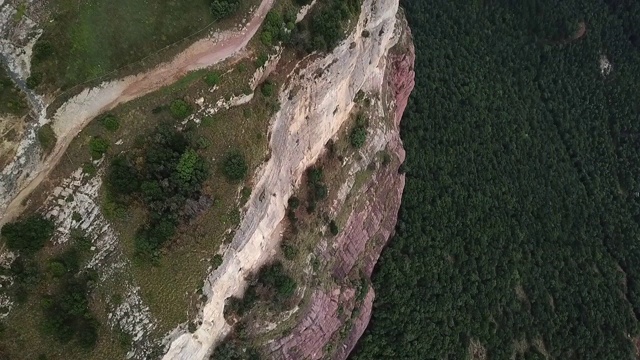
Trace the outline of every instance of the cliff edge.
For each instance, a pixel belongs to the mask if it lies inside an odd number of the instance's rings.
[[[333,277],[340,286],[335,286],[328,291],[324,289],[314,289],[306,312],[290,334],[275,341],[270,345],[274,358],[291,359],[321,359],[325,358],[345,359],[353,349],[366,328],[370,319],[375,292],[369,283],[372,272],[381,252],[394,232],[406,177],[398,171],[405,157],[399,131],[400,122],[414,85],[414,68],[415,52],[409,29],[401,14],[398,44],[389,52],[383,93],[392,97],[392,111],[393,123],[386,149],[395,159],[388,165],[379,167],[363,187],[358,196],[364,203],[352,211],[343,230],[335,239],[333,249],[324,253],[325,258],[334,260]],[[349,279],[360,279],[354,282]]]

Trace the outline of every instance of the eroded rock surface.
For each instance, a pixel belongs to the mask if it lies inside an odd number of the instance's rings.
[[[290,80],[279,96],[282,107],[274,117],[270,136],[271,157],[256,176],[256,184],[248,205],[248,209],[221,266],[212,273],[205,283],[203,290],[208,299],[200,314],[201,325],[192,333],[184,332],[171,340],[165,359],[205,359],[214,347],[230,332],[231,328],[225,321],[223,314],[226,299],[232,296],[240,296],[246,287],[246,279],[267,261],[274,256],[281,236],[280,226],[285,214],[286,203],[299,183],[303,172],[315,162],[322,152],[328,140],[332,138],[348,118],[354,105],[353,99],[360,90],[381,89],[384,83],[388,52],[397,40],[394,31],[399,0],[364,0],[362,11],[353,31],[333,52],[310,63],[297,74],[292,74]],[[319,299],[326,304],[326,296],[318,294]],[[290,96],[294,87],[298,88],[294,96]],[[385,138],[374,135],[373,141]],[[260,197],[263,192],[269,195]]]
[[[350,277],[359,277],[364,276],[367,283],[382,250],[391,236],[397,220],[405,179],[403,174],[399,174],[398,169],[405,156],[399,133],[399,125],[410,94],[415,84],[413,66],[416,55],[405,23],[404,32],[395,53],[391,54],[386,77],[389,81],[388,91],[393,95],[395,106],[393,117],[393,130],[387,144],[387,150],[397,157],[397,161],[379,168],[367,184],[360,197],[366,203],[352,212],[343,230],[335,239],[333,249],[327,255],[327,259],[336,259],[332,274],[338,283]],[[370,319],[375,292],[371,287],[356,288],[348,282],[340,288],[334,288],[330,294],[319,289],[314,292],[304,316],[289,335],[272,343],[271,348],[275,358],[292,359],[345,359],[353,349],[366,328]],[[362,299],[354,299],[353,294],[358,291],[362,291],[364,295]]]

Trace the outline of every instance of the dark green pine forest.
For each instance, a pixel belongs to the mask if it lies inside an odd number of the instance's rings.
[[[351,359],[573,359],[622,360],[635,358],[634,340],[640,337],[640,74],[640,2],[632,0],[476,0],[403,0],[416,48],[416,86],[401,127],[408,158],[403,168],[408,178],[395,236],[383,253],[372,281],[377,294],[370,324]],[[603,74],[599,63],[606,56],[613,70]]]

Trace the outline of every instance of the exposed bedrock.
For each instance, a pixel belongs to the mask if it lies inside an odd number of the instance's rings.
[[[270,345],[274,358],[287,359],[345,359],[353,349],[369,323],[375,293],[371,287],[345,280],[349,278],[363,278],[367,285],[380,254],[393,232],[396,223],[405,181],[404,175],[398,172],[399,165],[404,161],[405,154],[399,134],[399,125],[410,94],[414,86],[414,63],[415,55],[407,24],[398,24],[402,31],[398,45],[389,54],[385,76],[385,80],[388,86],[382,90],[393,97],[393,130],[387,144],[387,150],[398,158],[388,166],[378,168],[359,196],[365,204],[356,208],[350,215],[342,231],[335,239],[333,248],[325,257],[334,261],[333,276],[337,283],[343,284],[328,291],[321,289],[314,290],[305,313],[289,335],[275,341]],[[356,294],[361,291],[360,299]]]
[[[298,186],[305,170],[314,163],[322,153],[328,140],[334,137],[345,121],[349,118],[354,105],[354,98],[359,91],[379,90],[384,87],[389,51],[398,40],[396,28],[398,0],[363,0],[361,13],[350,36],[330,53],[307,64],[297,72],[293,73],[279,97],[282,108],[273,116],[270,137],[271,157],[256,174],[254,190],[248,202],[247,210],[221,266],[211,273],[202,291],[208,297],[199,316],[201,323],[193,333],[179,331],[168,340],[168,349],[163,359],[202,359],[207,357],[211,351],[231,330],[223,315],[225,301],[231,296],[241,296],[247,285],[246,279],[275,255],[280,239],[287,200]],[[394,187],[399,199],[403,180],[396,180]],[[397,173],[397,169],[392,169],[389,175]],[[389,228],[394,228],[391,220]]]

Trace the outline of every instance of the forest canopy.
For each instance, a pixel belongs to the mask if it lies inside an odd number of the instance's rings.
[[[352,358],[357,359],[465,359],[486,351],[487,359],[634,359],[640,312],[640,150],[640,109],[637,98],[640,70],[639,47],[640,7],[636,1],[565,0],[561,1],[408,1],[403,2],[416,45],[416,86],[402,124],[402,136],[408,153],[405,165],[407,180],[396,233],[382,256],[373,278],[376,295],[373,317]],[[609,73],[600,69],[609,62],[613,70]]]

